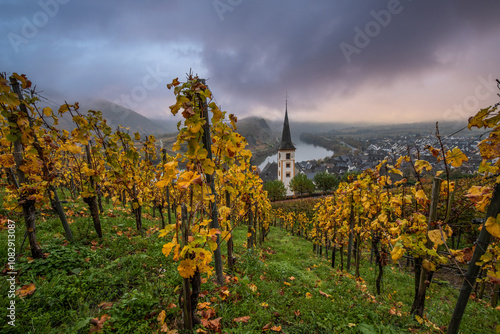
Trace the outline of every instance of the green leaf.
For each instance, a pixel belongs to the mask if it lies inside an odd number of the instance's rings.
[[[70,332],[75,333],[82,329],[86,327],[88,327],[89,323],[92,318],[91,317],[87,317],[89,318],[83,319],[79,321],[71,328]]]
[[[78,275],[81,271],[83,269],[79,268],[75,268],[70,271],[76,275]]]
[[[13,143],[17,140],[18,140],[19,137],[11,133],[10,133],[6,135],[6,139],[11,142]]]

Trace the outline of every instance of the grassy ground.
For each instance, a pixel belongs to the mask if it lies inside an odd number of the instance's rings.
[[[48,253],[45,260],[32,261],[26,244],[22,256],[16,264],[18,275],[17,289],[34,283],[34,292],[24,297],[16,297],[16,328],[7,324],[5,312],[9,302],[6,269],[0,277],[1,333],[86,333],[97,331],[104,333],[160,333],[162,328],[157,316],[165,314],[166,333],[180,328],[181,318],[178,297],[181,281],[174,263],[162,255],[161,250],[164,240],[158,238],[159,218],[152,219],[150,212],[145,214],[145,232],[140,236],[134,229],[135,224],[128,211],[110,208],[102,216],[104,238],[99,241],[92,229],[92,224],[84,204],[67,204],[76,243],[69,244],[64,240],[62,226],[50,212],[41,212],[38,217],[38,238],[44,252]],[[445,284],[432,284],[426,304],[426,319],[421,324],[408,316],[413,295],[411,275],[398,267],[385,267],[382,296],[374,296],[375,270],[364,260],[362,264],[361,275],[365,280],[355,280],[350,274],[332,269],[328,260],[313,256],[311,243],[277,228],[272,228],[266,243],[252,251],[245,250],[246,229],[240,228],[235,231],[235,250],[237,258],[235,273],[227,273],[224,287],[215,285],[212,278],[202,280],[199,313],[207,328],[197,327],[199,333],[219,331],[225,333],[334,333],[440,333],[438,328],[448,324],[459,291]],[[484,301],[470,300],[461,328],[463,333],[494,333],[496,326],[500,324],[500,311],[492,309]],[[24,232],[21,217],[0,211],[2,221],[7,218],[17,220],[16,241],[18,251]],[[0,248],[0,258],[3,264],[7,261],[7,246]],[[6,245],[7,230],[0,231],[0,245]]]

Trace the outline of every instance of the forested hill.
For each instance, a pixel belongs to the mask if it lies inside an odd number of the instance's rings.
[[[278,133],[274,132],[270,127],[265,119],[257,117],[247,117],[237,121],[237,132],[244,136],[249,144],[251,149],[253,148],[260,149],[267,148],[265,147],[276,145],[278,140]]]
[[[120,125],[129,128],[131,133],[138,132],[143,135],[153,135],[157,136],[165,133],[174,131],[175,127],[174,121],[152,120],[130,109],[106,100],[91,100],[80,103],[79,111],[83,114],[86,114],[88,110],[98,110],[103,113],[103,117],[112,128],[115,129]],[[71,116],[68,114],[64,114],[59,119],[58,127],[70,131],[75,127],[75,123],[71,121]]]

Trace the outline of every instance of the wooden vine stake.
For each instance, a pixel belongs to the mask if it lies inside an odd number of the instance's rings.
[[[476,246],[462,285],[460,292],[450,323],[448,327],[447,334],[457,334],[459,329],[460,323],[468,302],[474,283],[481,267],[475,264],[480,261],[481,256],[486,252],[491,239],[491,235],[486,228],[484,222],[483,224],[480,233],[476,242]],[[485,222],[490,217],[497,217],[500,211],[500,184],[497,183],[494,190],[494,193],[487,211]]]
[[[36,259],[43,257],[43,252],[36,239],[36,231],[35,227],[36,223],[35,216],[35,200],[30,200],[28,194],[21,189],[18,201],[23,209],[23,213],[27,234],[31,249],[32,257]],[[14,150],[13,155],[15,162],[17,174],[18,186],[23,187],[27,180],[25,175],[21,168],[24,160],[24,149],[19,135],[13,145]],[[13,91],[19,95],[16,91],[16,86],[19,90],[19,84],[15,78],[11,77],[10,82]],[[21,100],[20,109],[27,117],[28,113],[26,107],[22,102],[22,98]],[[8,120],[13,124],[17,124],[18,117],[14,112],[12,115],[12,119]]]
[[[231,272],[234,268],[234,258],[233,254],[234,246],[233,238],[231,232],[231,236],[228,238],[227,245],[227,249],[228,265]],[[230,194],[226,189],[225,195],[226,203],[227,208],[231,208],[231,201]],[[232,219],[232,214],[227,218],[231,221]]]
[[[99,210],[97,201],[97,197],[94,192],[91,196],[87,197],[82,196],[85,203],[89,206],[94,225],[94,227],[99,238],[102,238],[102,232],[100,218]],[[86,158],[88,166],[93,169],[94,167],[92,160],[91,150],[90,143],[85,146]],[[96,183],[94,177],[90,175],[89,181],[90,179],[90,185],[92,189],[96,189]]]
[[[413,305],[410,313],[417,316],[423,317],[426,291],[430,284],[434,271],[429,271],[424,268],[422,259],[415,264],[416,268],[418,265],[420,270],[415,270],[415,293]],[[437,210],[442,179],[434,177],[432,191],[432,196],[430,210],[428,220],[427,232],[429,232],[432,223],[436,221],[437,217]],[[432,242],[427,234],[426,248],[429,249],[432,247]]]
[[[211,160],[213,159],[211,146],[210,125],[208,114],[208,109],[205,97],[199,97],[201,113],[205,121],[203,128],[204,133],[202,138],[203,146],[207,151],[207,159]],[[218,195],[215,188],[215,182],[214,174],[206,174],[205,176],[208,184],[214,197],[214,201],[210,203],[211,215],[211,221],[210,226],[211,228],[220,229],[218,218],[217,201],[217,197]],[[215,267],[217,283],[222,285],[224,281],[222,263],[222,259],[220,247],[219,246],[214,251]],[[220,236],[218,233],[216,237],[217,246],[220,244]],[[205,79],[198,79],[205,86]]]
[[[348,243],[347,264],[347,271],[350,271],[351,263],[352,250],[353,246],[354,228],[354,218],[355,220],[354,213],[354,202],[353,195],[351,195],[350,219],[349,220],[349,236]]]
[[[180,304],[182,305],[184,328],[186,330],[192,330],[195,325],[201,323],[195,313],[197,308],[200,290],[201,280],[200,272],[199,272],[198,267],[192,277],[188,278],[183,278],[182,292],[180,298]],[[189,223],[186,205],[182,203],[181,214],[181,226],[182,240],[181,249],[189,243]],[[191,254],[187,253],[185,258],[190,258]]]
[[[254,218],[252,209],[252,205],[249,205],[248,214],[248,222],[247,241],[247,249],[253,249],[254,243],[254,237],[253,224]]]
[[[65,231],[65,236],[68,241],[73,242],[73,236],[60,201],[55,187],[50,181],[50,175],[49,169],[47,165],[47,161],[42,148],[36,136],[33,136],[33,145],[37,153],[38,157],[43,165],[43,170],[44,177],[49,183],[47,187],[50,202],[52,207],[58,215]],[[18,82],[15,78],[11,77],[11,85],[13,92],[17,95],[19,100],[21,101],[23,100],[23,96]],[[33,126],[33,120],[29,114],[25,104],[21,102],[20,106],[20,110],[24,113],[31,127]],[[16,179],[16,185],[19,190],[19,185]]]

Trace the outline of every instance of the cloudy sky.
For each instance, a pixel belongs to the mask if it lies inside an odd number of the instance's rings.
[[[177,77],[182,80],[190,69],[205,78],[222,108],[238,116],[257,115],[272,119],[282,119],[287,92],[289,117],[294,121],[403,123],[422,121],[454,121],[465,119],[481,107],[489,106],[499,100],[494,79],[500,78],[500,0],[444,0],[440,1],[420,0],[316,0],[312,1],[286,0],[146,0],[142,1],[126,0],[0,0],[0,71],[24,73],[54,102],[104,98],[135,110],[150,118],[170,118],[168,106],[173,103],[173,93],[166,88],[166,83]]]

